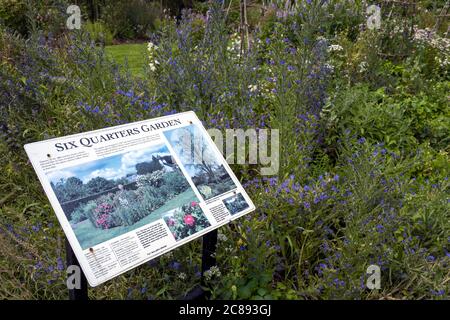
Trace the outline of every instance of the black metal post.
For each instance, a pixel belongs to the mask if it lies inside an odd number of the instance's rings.
[[[78,266],[80,269],[80,285],[81,283],[80,289],[68,289],[69,293],[69,300],[88,300],[88,291],[87,280],[75,255],[67,239],[66,239],[65,243],[66,251],[66,258],[67,266],[74,265]]]
[[[204,299],[209,297],[209,293],[204,291],[201,286],[205,285],[204,275],[205,271],[209,270],[212,266],[216,265],[216,259],[215,255],[217,242],[217,237],[218,233],[217,229],[216,229],[202,236],[202,255],[201,278],[201,285],[194,288],[183,297],[181,298],[184,300],[197,300]]]
[[[201,285],[205,285],[204,277],[204,273],[217,263],[215,255],[217,242],[217,229],[208,233],[202,237],[203,242],[202,245],[202,264],[201,268],[202,272],[201,279]],[[66,260],[68,266],[73,265],[80,267],[81,273],[81,277],[80,281],[81,285],[80,289],[69,289],[69,300],[88,300],[88,291],[87,280],[82,271],[79,263],[69,243],[66,238]],[[204,291],[201,287],[196,287],[182,299],[190,300],[203,299],[207,297],[208,293]]]
[[[217,242],[217,237],[218,233],[217,229],[214,230],[208,233],[203,236],[202,259],[202,284],[204,284],[203,274],[213,266],[216,265],[216,259],[215,255]]]

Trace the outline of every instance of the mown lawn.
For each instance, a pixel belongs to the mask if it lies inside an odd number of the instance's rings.
[[[189,189],[173,198],[173,199],[154,211],[149,215],[133,225],[129,226],[111,228],[106,230],[94,227],[88,219],[75,225],[74,231],[83,249],[86,249],[95,245],[113,238],[153,222],[163,217],[163,215],[169,211],[179,207],[192,201],[198,201],[198,200],[194,192],[189,187]]]
[[[119,64],[125,66],[127,63],[129,68],[128,68],[132,75],[139,76],[144,76],[144,72],[143,67],[145,62],[145,58],[147,43],[140,43],[138,44],[125,44],[106,46],[105,50],[108,55]]]

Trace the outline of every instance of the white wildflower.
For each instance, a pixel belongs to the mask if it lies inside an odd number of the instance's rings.
[[[334,66],[328,63],[326,63],[325,62],[324,67],[330,71],[331,72],[335,71],[334,70]]]
[[[241,43],[241,38],[239,34],[235,33],[230,36],[229,44],[227,46],[227,50],[231,53],[235,54],[239,59],[240,55]]]
[[[366,71],[368,66],[368,63],[364,61],[362,61],[359,65],[359,72],[362,73]]]
[[[185,273],[182,272],[178,274],[178,278],[181,280],[185,280],[187,277]]]
[[[250,91],[250,92],[254,92],[257,91],[258,87],[257,85],[249,85],[248,88]]]
[[[204,272],[204,276],[207,281],[208,281],[215,277],[221,277],[221,273],[219,268],[216,266],[212,266],[210,269]]]
[[[149,66],[151,71],[155,71],[156,70],[156,66],[160,63],[159,62],[156,58],[156,54],[158,47],[158,46],[151,42],[149,42],[147,47],[149,56],[149,61],[150,59]]]
[[[343,47],[337,44],[338,45],[331,45],[328,47],[328,51],[331,52],[338,51],[342,51],[343,49]]]
[[[121,206],[128,206],[129,204],[128,200],[125,198],[119,197],[118,199]]]
[[[228,240],[227,236],[226,235],[222,233],[218,233],[218,240],[224,242]]]

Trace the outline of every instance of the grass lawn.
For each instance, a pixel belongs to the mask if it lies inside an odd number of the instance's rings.
[[[79,241],[82,248],[85,249],[96,245],[100,243],[111,239],[155,221],[162,218],[165,213],[171,210],[179,207],[192,201],[198,201],[197,197],[190,187],[189,189],[173,198],[164,205],[154,211],[149,215],[141,220],[130,226],[117,227],[109,229],[102,229],[94,227],[89,220],[85,220],[75,225],[72,225],[76,236]]]
[[[145,57],[147,50],[147,43],[140,43],[138,44],[126,44],[106,46],[105,49],[107,54],[120,65],[125,65],[127,61],[129,68],[130,72],[135,76],[144,76],[143,68],[145,61]]]

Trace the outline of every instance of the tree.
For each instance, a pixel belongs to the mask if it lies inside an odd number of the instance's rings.
[[[65,201],[69,200],[64,191],[64,181],[62,178],[60,181],[56,182],[56,184],[55,185],[52,181],[51,184],[51,186],[54,191],[57,198],[60,202],[61,203],[65,202]]]
[[[184,164],[193,166],[197,170],[207,175],[209,182],[217,182],[218,178],[216,174],[219,165],[215,155],[204,135],[195,126],[191,126],[186,128],[182,128],[173,140],[176,148],[181,157],[185,159]]]
[[[102,177],[96,177],[87,182],[86,186],[89,193],[92,194],[98,193],[114,188],[115,186],[114,182],[110,180],[106,179]]]
[[[154,172],[155,171],[164,169],[163,168],[163,167],[159,161],[153,155],[152,161],[148,162],[144,162],[136,164],[136,171],[138,175],[142,175]]]
[[[69,177],[65,182],[64,186],[64,190],[67,197],[71,200],[78,199],[84,197],[86,192],[85,187],[80,179],[76,177]]]

